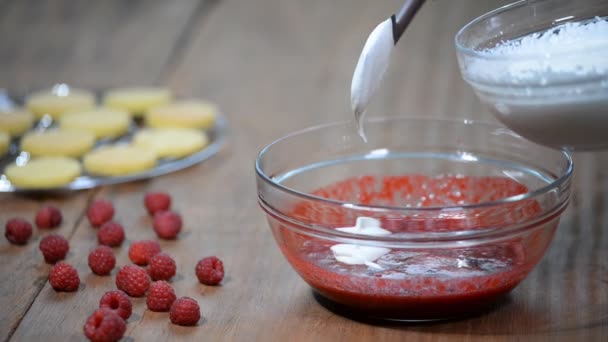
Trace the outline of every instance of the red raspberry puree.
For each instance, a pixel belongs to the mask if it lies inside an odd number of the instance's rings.
[[[551,239],[558,222],[555,217],[537,224],[539,229],[532,228],[526,234],[499,241],[471,247],[415,249],[393,249],[375,262],[381,269],[362,265],[350,265],[338,262],[329,249],[335,242],[313,238],[285,228],[290,223],[271,220],[273,231],[283,253],[301,276],[319,293],[340,305],[348,307],[350,312],[376,317],[417,320],[453,318],[480,311],[499,301],[521,281],[541,258]],[[497,200],[528,192],[527,187],[509,178],[499,177],[430,177],[418,175],[380,177],[368,176],[350,178],[316,190],[311,194],[325,198],[367,205],[429,207],[467,205]],[[440,215],[436,212],[408,217],[382,216],[377,214],[369,215],[381,220],[383,228],[395,233],[428,232],[470,230],[511,225],[528,221],[542,212],[539,204],[532,199],[486,208],[468,209],[465,217],[457,210]],[[294,209],[290,216],[300,221],[334,227],[353,226],[358,214],[341,207],[320,203],[303,202]]]

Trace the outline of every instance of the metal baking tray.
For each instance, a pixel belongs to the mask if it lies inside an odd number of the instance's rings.
[[[228,124],[224,115],[218,113],[217,119],[214,126],[208,129],[204,130],[209,139],[209,144],[200,151],[186,157],[177,159],[171,158],[159,159],[155,167],[146,171],[123,176],[109,177],[90,175],[83,169],[83,173],[70,183],[60,187],[46,188],[20,188],[13,186],[4,173],[5,167],[19,159],[25,163],[29,158],[29,154],[19,149],[20,143],[18,138],[12,140],[8,153],[0,157],[0,193],[31,193],[54,192],[66,192],[94,188],[100,186],[118,184],[147,179],[178,171],[202,162],[208,159],[219,152],[224,145],[228,129]],[[136,132],[144,127],[137,120],[133,120],[127,134],[115,139],[103,139],[96,142],[95,148],[103,145],[112,144],[128,143]],[[22,104],[22,97],[12,96],[0,88],[0,110]],[[52,122],[42,119],[35,123],[32,130],[45,130],[55,126]]]

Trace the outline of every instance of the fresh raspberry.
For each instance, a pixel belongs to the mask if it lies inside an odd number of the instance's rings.
[[[55,265],[52,268],[49,275],[49,281],[52,287],[57,291],[61,291],[70,292],[75,291],[79,288],[80,280],[77,271],[73,266],[64,262],[60,262]]]
[[[224,276],[224,269],[222,261],[218,258],[214,256],[210,256],[202,259],[197,263],[195,270],[196,275],[200,283],[207,285],[218,285],[222,280]]]
[[[147,269],[148,273],[153,280],[168,280],[172,278],[176,273],[176,264],[174,260],[167,254],[163,253],[158,253],[151,258],[148,265]]]
[[[194,299],[187,297],[181,297],[175,301],[172,305],[170,309],[170,319],[173,324],[185,326],[192,326],[196,325],[200,318],[200,309],[198,303]]]
[[[171,306],[176,299],[175,293],[173,289],[169,283],[161,280],[162,281],[157,281],[151,284],[146,300],[147,307],[152,311],[157,312],[166,312],[170,310]]]
[[[172,211],[164,211],[158,212],[154,215],[153,227],[159,238],[166,239],[175,239],[181,230],[182,226],[182,220],[180,216],[176,213]]]
[[[87,210],[87,216],[91,225],[95,227],[99,227],[104,223],[111,220],[114,214],[114,208],[111,202],[106,200],[100,199],[99,200],[95,200]]]
[[[131,316],[132,312],[132,303],[130,299],[123,291],[117,290],[107,291],[100,299],[99,307],[110,310],[117,314],[125,320],[126,320]]]
[[[40,241],[39,248],[42,252],[45,260],[48,263],[54,263],[65,258],[69,250],[69,245],[67,240],[60,235],[56,234],[51,234],[46,236]]]
[[[108,246],[113,247],[117,247],[121,245],[125,238],[125,233],[122,225],[116,222],[112,221],[108,221],[102,225],[97,234],[99,244]]]
[[[111,310],[102,308],[96,310],[87,320],[83,328],[84,334],[90,341],[97,342],[110,342],[119,341],[123,336],[126,331],[126,323],[121,317]]]
[[[132,297],[139,297],[144,296],[150,285],[150,280],[147,274],[144,269],[138,266],[132,265],[127,265],[120,268],[116,276],[116,285],[119,289],[123,291]]]
[[[144,203],[147,210],[150,215],[154,215],[156,212],[165,211],[169,209],[171,205],[171,199],[170,195],[164,192],[150,192],[145,195],[144,199]]]
[[[32,225],[27,221],[23,219],[19,218],[13,218],[6,222],[5,229],[5,236],[8,241],[13,244],[26,244],[29,239],[32,235]]]
[[[128,252],[129,258],[132,262],[138,265],[147,265],[152,257],[162,251],[158,242],[151,240],[139,240],[141,241],[136,241],[131,244]]]
[[[115,267],[116,261],[115,257],[111,248],[106,246],[99,246],[90,252],[88,259],[88,264],[94,274],[101,275],[109,275],[113,268]]]
[[[45,206],[39,210],[36,216],[35,220],[37,227],[42,228],[54,228],[60,225],[62,221],[62,216],[61,211],[57,208],[53,206]]]

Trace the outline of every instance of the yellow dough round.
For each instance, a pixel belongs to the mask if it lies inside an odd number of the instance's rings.
[[[105,94],[103,102],[106,107],[117,109],[125,110],[133,115],[140,116],[152,108],[164,105],[170,102],[173,96],[170,90],[166,88],[148,87],[131,87],[129,88],[118,88],[110,90]]]
[[[42,157],[33,159],[21,166],[14,164],[9,165],[5,170],[6,176],[13,185],[23,188],[49,188],[61,186],[69,183],[79,176],[81,172],[81,166],[79,162],[73,158],[61,157]]]
[[[147,112],[145,117],[147,125],[154,128],[190,128],[205,129],[214,125],[217,115],[217,109],[215,105],[204,101],[191,100],[172,103],[165,106],[154,108]]]
[[[88,111],[67,113],[59,119],[59,124],[62,129],[66,129],[84,131],[92,133],[99,139],[104,138],[112,138],[120,136],[124,134],[128,131],[130,120],[129,114],[125,111],[120,110],[100,108]]]
[[[26,108],[33,113],[36,117],[40,118],[47,114],[54,119],[57,119],[64,114],[68,112],[87,110],[94,108],[95,104],[95,99],[94,94],[86,90],[70,88],[64,85],[59,85],[50,90],[46,90],[30,94],[26,99]]]
[[[133,145],[141,147],[151,149],[156,152],[157,156],[161,158],[167,157],[180,158],[190,155],[202,149],[208,143],[208,139],[205,133],[199,130],[194,129],[176,128],[171,128],[167,129],[145,129],[138,132],[133,139]]]
[[[16,109],[4,111],[0,110],[0,130],[7,132],[11,137],[20,136],[32,127],[34,120],[34,116],[29,112],[25,110],[21,109]]]
[[[86,154],[83,160],[85,170],[91,174],[103,176],[118,176],[141,172],[153,168],[156,164],[157,156],[152,150],[130,145],[115,145],[111,146],[103,146]]]
[[[95,135],[91,132],[59,129],[57,129],[41,132],[31,132],[24,135],[21,141],[21,149],[29,153],[33,156],[56,156],[79,157],[83,155],[91,149],[95,143]]]
[[[9,134],[3,131],[0,131],[0,157],[4,155],[8,150],[10,145],[10,138]]]

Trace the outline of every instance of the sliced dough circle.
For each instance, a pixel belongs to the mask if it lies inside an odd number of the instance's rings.
[[[167,104],[171,101],[173,96],[171,91],[167,88],[153,87],[128,87],[124,88],[117,88],[109,90],[105,95],[103,102],[106,107],[117,109],[125,110],[135,116],[140,116],[150,109],[159,106]]]
[[[93,110],[68,113],[62,116],[59,120],[59,124],[62,129],[76,130],[89,132],[94,134],[97,139],[108,138],[114,138],[123,135],[128,131],[130,120],[129,114],[125,111],[112,109],[99,108]]]
[[[29,111],[22,109],[14,109],[10,110],[0,111],[0,129],[6,132],[13,137],[21,135],[31,128],[34,122],[34,117]]]
[[[182,128],[167,128],[165,129],[145,129],[138,132],[133,139],[133,145],[141,147],[151,149],[156,152],[157,156],[161,158],[167,157],[180,158],[190,155],[202,149],[208,143],[208,139],[205,133],[199,130]]]
[[[0,157],[4,155],[8,150],[10,145],[10,138],[9,134],[3,131],[0,131]]]
[[[56,156],[79,157],[83,155],[87,152],[92,149],[95,143],[95,135],[89,132],[72,130],[58,129],[54,129],[42,132],[31,132],[24,135],[21,141],[21,149],[29,153],[33,156]]]
[[[13,164],[9,165],[5,170],[6,176],[13,185],[23,188],[52,188],[68,184],[80,175],[81,171],[81,166],[79,162],[73,158],[61,157],[42,157],[29,160],[25,165],[20,166]]]
[[[130,145],[110,145],[103,146],[88,153],[84,156],[83,162],[85,170],[91,174],[103,176],[121,176],[141,172],[152,168],[156,165],[157,157],[152,150]]]
[[[44,90],[30,94],[26,99],[26,108],[33,113],[36,117],[40,118],[46,115],[51,116],[54,120],[57,119],[67,112],[70,112],[93,109],[95,105],[95,99],[94,94],[86,90],[71,88],[56,88],[49,90]]]
[[[204,129],[212,127],[216,120],[218,110],[216,106],[209,102],[197,100],[189,100],[177,102],[149,110],[145,117],[147,125],[154,128],[189,128]]]

